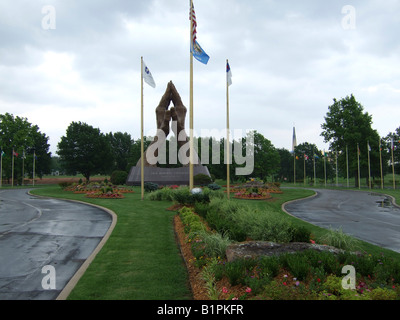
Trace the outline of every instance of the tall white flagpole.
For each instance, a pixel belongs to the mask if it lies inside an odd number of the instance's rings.
[[[13,147],[12,154],[12,188],[14,185],[14,149]]]
[[[384,189],[383,180],[383,175],[382,158],[382,153],[381,138],[379,139],[379,143],[380,159],[380,166],[381,182],[381,187],[382,191]]]
[[[144,115],[143,116],[144,111],[143,92],[143,76],[144,78],[143,71],[143,57],[141,57],[141,200],[144,200],[144,137],[143,135],[144,131],[143,126],[144,128],[144,119],[143,121]]]
[[[393,183],[393,187],[394,191],[396,189],[395,182],[395,177],[394,160],[394,139],[392,136],[391,145],[391,149],[392,163],[392,167]]]
[[[346,144],[346,164],[347,180],[347,188],[349,188],[349,166],[348,151],[348,147]]]
[[[226,86],[227,106],[227,139],[226,143],[227,167],[227,198],[230,199],[230,134],[229,129],[230,131],[229,114],[229,78],[228,71],[227,69],[226,76]],[[226,63],[227,68],[229,63],[227,58]]]
[[[368,154],[368,163],[369,179],[368,181],[369,187],[370,190],[372,186],[371,181],[371,176],[370,161],[370,148],[369,141],[367,142]]]
[[[2,174],[2,170],[3,168],[2,166],[3,150],[1,148],[0,153],[1,151],[0,158],[0,189],[2,186],[2,176],[3,178]]]
[[[193,138],[193,55],[192,48],[194,44],[193,43],[193,17],[192,12],[193,4],[193,0],[190,0],[190,47],[191,45],[190,52],[190,118],[189,122],[190,126],[190,148],[189,171],[189,186],[190,190],[192,190],[194,185],[193,170],[194,149]]]
[[[360,173],[360,152],[359,145],[357,142],[357,151],[358,167],[358,188],[361,189]]]
[[[35,164],[36,156],[35,151],[34,149],[33,162],[33,187],[35,184]]]

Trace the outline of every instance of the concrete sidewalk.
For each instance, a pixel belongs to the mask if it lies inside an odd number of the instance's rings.
[[[67,284],[97,247],[109,229],[113,220],[110,214],[103,209],[84,204],[61,200],[40,198],[29,195],[27,189],[0,190],[0,300],[55,300]]]

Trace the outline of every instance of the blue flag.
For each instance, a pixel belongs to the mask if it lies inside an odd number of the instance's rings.
[[[191,50],[192,54],[193,52],[193,57],[200,62],[204,64],[207,64],[209,60],[209,57],[201,47],[197,41],[195,41],[194,44],[194,51],[192,47]]]

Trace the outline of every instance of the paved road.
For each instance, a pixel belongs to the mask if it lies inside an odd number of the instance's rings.
[[[29,196],[26,189],[0,190],[0,300],[55,300],[61,291],[76,272],[97,246],[111,225],[111,216],[103,210],[87,205],[52,199],[45,199]],[[49,265],[55,268],[49,271],[41,268]],[[51,287],[55,282],[55,290]]]
[[[324,228],[342,229],[345,233],[350,234],[357,238],[400,253],[400,208],[392,205],[390,198],[384,195],[371,192],[345,191],[331,190],[323,190],[317,189],[318,195],[315,197],[290,203],[285,205],[285,209],[291,214],[301,219]]]

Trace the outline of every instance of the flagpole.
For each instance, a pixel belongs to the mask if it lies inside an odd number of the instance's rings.
[[[227,195],[228,201],[230,198],[230,131],[229,112],[229,93],[228,72],[226,72],[226,89],[227,109],[227,138],[226,145],[227,151],[226,149],[227,159]],[[229,62],[227,58],[226,62],[228,67]]]
[[[324,151],[324,184],[325,188],[327,186],[326,175],[326,157],[325,148]]]
[[[190,56],[190,121],[189,119],[190,125],[190,152],[189,175],[189,187],[191,191],[193,188],[194,183],[193,174],[193,151],[194,147],[193,142],[193,54],[192,50],[193,42],[193,20],[192,16],[193,0],[190,0],[190,40],[191,45]]]
[[[316,175],[315,160],[315,151],[313,147],[313,161],[314,177],[314,186],[316,186]]]
[[[3,151],[1,147],[0,160],[0,188],[2,188],[2,165]]]
[[[367,142],[368,154],[368,170],[369,178],[368,182],[369,188],[370,190],[372,186],[371,183],[371,176],[370,161],[370,148],[369,141]]]
[[[306,159],[305,155],[303,155],[304,159],[304,186],[306,186]]]
[[[361,189],[360,173],[360,154],[359,145],[357,142],[357,150],[358,166],[358,188]]]
[[[384,189],[383,180],[383,174],[382,159],[382,154],[381,139],[379,139],[379,143],[380,159],[380,165],[381,181],[381,187],[382,191]]]
[[[339,184],[338,183],[338,158],[337,149],[335,150],[335,154],[336,160],[335,158],[336,166],[336,186],[337,188]]]
[[[394,160],[394,138],[392,137],[391,151],[392,161],[392,167],[393,183],[393,187],[394,191],[396,189],[395,184],[395,177]]]
[[[12,156],[12,188],[14,185],[14,149],[13,147]]]
[[[347,188],[349,188],[349,169],[348,154],[348,147],[346,144],[346,164],[347,180]]]
[[[144,138],[143,134],[144,120],[143,122],[144,114],[143,116],[144,111],[143,92],[143,57],[141,57],[141,200],[144,200]]]
[[[35,184],[35,164],[36,156],[35,151],[34,149],[33,164],[33,187]]]
[[[25,156],[25,152],[23,149],[22,164],[22,187],[24,184],[24,162]]]

